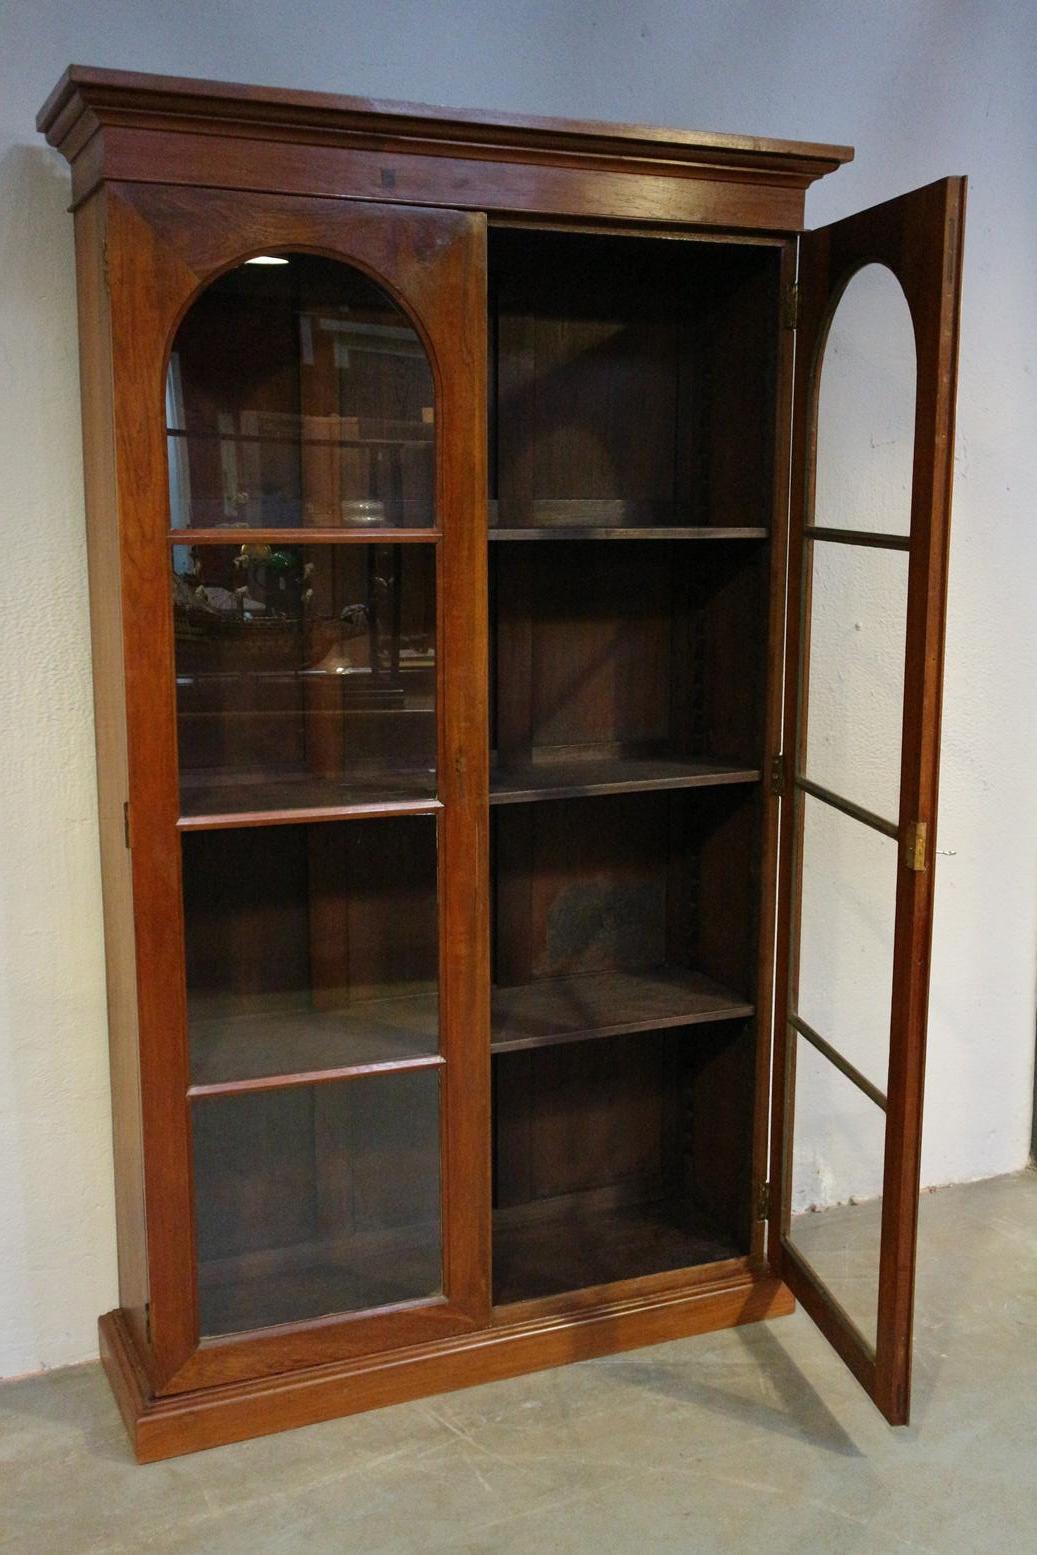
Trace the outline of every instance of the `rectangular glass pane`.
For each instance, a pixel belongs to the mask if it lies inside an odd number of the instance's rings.
[[[372,280],[348,264],[299,253],[259,256],[225,273],[203,291],[182,321],[173,344],[166,384],[167,441],[172,528],[354,528],[429,527],[434,523],[434,389],[430,365],[418,333],[398,305]]]
[[[795,1012],[884,1093],[887,1085],[898,855],[896,842],[808,795],[799,795],[803,813],[799,987]]]
[[[790,1031],[790,1039],[796,1043],[796,1072],[790,1240],[873,1347],[876,1339],[885,1133],[885,1114],[805,1039]]]
[[[439,1051],[436,818],[415,816],[317,824],[205,831],[183,835],[183,873],[191,1081],[196,1085],[209,1085],[425,1056]]]
[[[899,812],[899,801],[906,637],[908,553],[817,540],[810,548],[813,568],[809,638],[809,708],[804,776],[895,823]]]
[[[194,1100],[192,1113],[195,1203],[201,1335],[211,1336],[437,1296],[442,1290],[438,1069],[425,1069],[331,1083]]]
[[[185,816],[326,806],[359,801],[433,796],[435,789],[436,592],[434,546],[372,545],[177,545],[172,548],[172,594],[174,615],[181,806]]]

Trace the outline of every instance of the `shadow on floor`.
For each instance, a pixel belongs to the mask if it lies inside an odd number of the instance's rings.
[[[772,1404],[762,1395],[747,1397],[706,1382],[691,1367],[679,1371],[633,1356],[610,1362],[610,1371],[628,1382],[759,1429],[767,1430],[845,1457],[860,1457],[860,1450],[839,1423],[772,1330],[762,1324],[734,1330],[753,1370],[768,1377],[780,1402]]]

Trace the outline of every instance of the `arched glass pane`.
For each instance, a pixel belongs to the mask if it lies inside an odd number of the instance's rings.
[[[887,267],[870,263],[854,275],[839,302],[824,349],[818,403],[816,480],[814,522],[818,526],[907,536],[910,529],[916,374],[914,334],[909,308],[899,283]]]
[[[376,283],[347,264],[317,255],[261,255],[227,272],[199,295],[176,332],[167,375],[166,400],[171,526],[175,528],[425,528],[434,525],[434,394],[431,370],[422,343],[406,315]]]

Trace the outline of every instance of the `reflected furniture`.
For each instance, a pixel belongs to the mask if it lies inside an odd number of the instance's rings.
[[[963,180],[950,179],[815,233],[802,234],[805,188],[851,156],[847,148],[447,110],[72,67],[41,110],[38,126],[72,163],[119,1240],[119,1308],[101,1319],[102,1357],[140,1459],[153,1459],[424,1394],[787,1312],[798,1298],[890,1420],[906,1420],[929,946]],[[883,268],[914,333],[897,487],[833,476],[846,449],[818,425],[818,387],[839,299],[864,267]],[[866,1112],[883,1221],[863,1316],[801,1215],[804,1121],[825,1091]],[[838,982],[841,951],[872,954],[853,909],[861,877],[888,929],[874,981]],[[876,780],[844,727],[851,683],[875,717]],[[877,651],[897,672],[893,689],[871,697]],[[807,683],[826,687],[808,732]]]

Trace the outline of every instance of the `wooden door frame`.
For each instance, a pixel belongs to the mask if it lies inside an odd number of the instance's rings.
[[[911,1332],[921,1153],[921,1130],[933,903],[941,709],[965,180],[955,177],[934,183],[800,239],[800,309],[795,392],[786,664],[799,681],[786,698],[784,749],[785,792],[782,818],[773,1086],[771,1262],[892,1424],[906,1423],[910,1405]],[[795,1049],[787,1018],[796,995],[802,811],[795,790],[805,752],[810,580],[805,564],[806,530],[813,521],[818,396],[821,364],[831,322],[849,280],[871,262],[888,267],[902,287],[915,329],[916,391],[898,837],[898,863],[877,1330],[873,1354],[848,1318],[789,1247]],[[926,828],[921,869],[907,854],[918,822]]]

